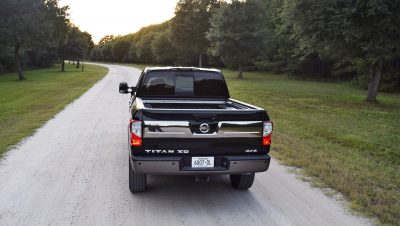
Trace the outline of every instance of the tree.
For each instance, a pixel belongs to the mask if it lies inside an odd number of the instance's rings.
[[[176,59],[177,54],[174,48],[169,40],[169,30],[165,30],[167,31],[157,33],[154,38],[151,44],[151,48],[157,62],[160,63],[165,64],[169,64],[173,63]]]
[[[115,60],[119,62],[123,62],[127,60],[128,59],[128,55],[131,43],[129,41],[125,40],[118,40],[113,44],[112,49],[112,55]]]
[[[84,54],[85,57],[89,55],[93,49],[95,45],[93,41],[92,36],[91,34],[85,31],[83,32],[81,32],[81,36],[83,39],[86,45],[86,50]]]
[[[99,45],[103,45],[111,42],[115,40],[115,37],[112,35],[108,35],[104,36],[104,37],[100,39],[99,44]]]
[[[289,72],[292,72],[293,68],[297,69],[297,63],[298,56],[293,52],[296,48],[296,42],[290,39],[289,35],[282,30],[282,22],[281,13],[283,2],[282,0],[262,0],[264,11],[265,9],[266,14],[264,17],[264,27],[266,28],[267,32],[264,33],[264,39],[262,47],[262,52],[258,58],[253,62],[259,70],[266,71],[270,71],[274,73],[288,72],[288,66],[291,70]]]
[[[218,0],[180,0],[177,4],[175,12],[175,16],[171,21],[171,41],[174,47],[181,53],[183,52],[189,54],[180,54],[184,56],[191,55],[198,56],[199,67],[202,67],[203,63],[203,56],[207,51],[209,44],[208,40],[205,38],[205,34],[210,27],[210,19],[214,10],[219,7],[220,3]]]
[[[21,80],[25,79],[21,63],[21,54],[24,50],[35,49],[47,49],[50,47],[55,46],[54,33],[56,23],[55,23],[54,18],[61,16],[66,16],[67,7],[59,8],[56,0],[2,0],[1,7],[5,12],[1,12],[1,19],[0,26],[1,42],[13,47],[14,49],[14,60],[19,79]],[[56,8],[58,10],[52,10]]]
[[[145,34],[139,42],[138,42],[136,47],[137,49],[136,53],[140,61],[144,63],[154,63],[155,59],[155,57],[152,51],[151,44],[154,38],[156,33],[155,32],[151,32],[146,34]]]
[[[92,50],[90,55],[90,59],[94,61],[101,61],[102,59],[101,52],[101,48],[99,46],[95,46]]]
[[[299,46],[305,51],[317,51],[323,54],[329,55],[337,60],[337,64],[343,64],[350,63],[358,67],[360,71],[369,74],[367,101],[372,102],[376,101],[379,85],[381,79],[384,66],[390,64],[396,57],[400,56],[400,44],[399,40],[400,34],[400,1],[384,0],[380,1],[370,0],[356,0],[352,1],[344,0],[332,0],[328,1],[312,0],[286,0],[283,15],[286,26],[291,31],[293,39],[299,42]]]
[[[74,60],[78,61],[76,67],[79,68],[80,64],[80,60],[84,58],[88,53],[93,43],[91,36],[91,35],[86,32],[82,32],[79,28],[72,25],[71,25],[69,29],[67,40],[64,45],[63,44],[60,48],[61,68],[62,66],[61,71],[64,71],[64,63],[66,59]]]
[[[62,71],[64,71],[64,61],[62,57],[65,45],[68,40],[68,34],[72,25],[70,24],[68,11],[70,6],[65,6],[60,8],[58,5],[58,0],[49,0],[46,2],[49,12],[48,16],[48,20],[54,21],[53,38],[54,48],[57,55],[58,59],[61,63]]]
[[[247,63],[259,55],[263,44],[265,29],[263,22],[265,15],[261,2],[257,0],[248,0],[244,2],[236,0],[234,0],[229,4],[223,4],[219,10],[211,17],[211,26],[206,36],[211,43],[210,51],[213,56],[221,56],[225,64],[228,64],[238,66],[239,71],[238,78],[243,78],[243,64]]]
[[[125,38],[131,40],[135,43],[137,43],[141,40],[143,36],[149,33],[157,32],[161,32],[166,30],[169,29],[170,25],[170,20],[169,20],[158,24],[157,24],[146,26],[140,29],[139,31],[129,35],[123,36],[120,38]]]
[[[108,61],[112,62],[114,61],[112,55],[112,43],[110,42],[107,43],[101,46],[101,56],[103,57],[102,61]]]
[[[128,52],[128,61],[131,62],[137,62],[138,58],[137,55],[137,51],[136,44],[132,42]]]
[[[75,31],[78,32],[74,35],[76,35],[75,39],[75,44],[74,48],[76,48],[75,56],[72,56],[76,59],[77,63],[76,68],[79,68],[80,66],[80,60],[82,60],[86,58],[94,47],[94,43],[92,39],[92,35],[89,33],[85,31],[83,33],[79,28]]]

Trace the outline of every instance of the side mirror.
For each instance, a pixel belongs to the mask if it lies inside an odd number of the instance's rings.
[[[119,84],[119,93],[124,94],[131,93],[131,94],[135,93],[137,89],[135,88],[137,87],[129,87],[127,83],[125,82],[123,82]]]
[[[128,92],[128,88],[129,90],[128,84],[125,82],[123,82],[119,84],[119,93],[123,94],[127,94]]]

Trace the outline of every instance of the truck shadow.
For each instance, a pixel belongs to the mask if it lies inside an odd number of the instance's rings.
[[[221,190],[231,190],[233,189],[230,184],[229,175],[214,175],[210,176],[210,181],[202,181],[198,182],[195,180],[195,176],[183,176],[161,175],[148,175],[147,180],[148,188],[147,186],[148,192],[161,192],[166,190],[166,189],[171,191],[176,190],[178,191],[182,189],[187,189],[189,188],[194,191],[198,190],[199,191],[203,191],[204,189],[212,191]]]
[[[232,188],[229,180],[229,176],[211,176],[209,181],[196,182],[195,176],[171,176],[149,175],[147,179],[148,189],[145,193],[132,194],[136,202],[143,203],[147,207],[160,208],[164,211],[170,211],[175,214],[181,211],[188,215],[197,214],[214,215],[217,219],[219,214],[228,215],[237,214],[241,215],[249,211],[253,211],[266,214],[266,209],[255,197],[253,193],[258,189],[254,186],[248,190],[237,190]]]

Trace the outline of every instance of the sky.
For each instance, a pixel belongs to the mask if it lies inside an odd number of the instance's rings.
[[[148,25],[160,23],[165,21],[173,17],[176,4],[179,0],[60,0],[60,6],[70,5],[70,20],[83,31],[89,32],[92,36],[95,43],[96,43],[103,37],[108,34],[117,35],[123,35],[136,32],[141,28]]]

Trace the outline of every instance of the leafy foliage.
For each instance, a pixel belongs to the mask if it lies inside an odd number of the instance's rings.
[[[101,40],[100,38],[99,45],[103,45],[114,41],[116,38],[112,35],[108,35],[104,36]]]
[[[261,2],[257,0],[249,0],[244,2],[235,0],[230,4],[223,4],[220,9],[213,16],[211,22],[211,27],[206,37],[211,41],[211,54],[215,56],[221,56],[224,63],[234,66],[239,66],[239,73],[238,77],[242,77],[242,66],[260,55],[260,48],[263,44],[263,40],[265,29],[262,25],[265,15]]]
[[[105,61],[114,62],[114,60],[112,54],[112,49],[113,43],[109,42],[110,43],[107,43],[103,45],[102,45],[100,50],[101,52],[101,56],[104,62]]]
[[[149,62],[154,63],[155,61],[155,57],[152,51],[152,41],[154,40],[156,32],[152,32],[144,35],[140,41],[138,42],[136,47],[137,49],[136,51],[139,61],[144,62]]]
[[[94,45],[89,33],[80,31],[77,33],[77,28],[70,24],[68,17],[69,6],[60,7],[57,0],[2,0],[0,3],[0,71],[11,70],[16,70],[20,79],[25,79],[23,71],[23,67],[49,67],[59,59],[63,60],[67,57],[75,59],[81,59],[90,52]],[[79,41],[77,35],[79,35]]]
[[[129,41],[125,40],[117,40],[112,47],[112,55],[114,59],[120,62],[126,62],[128,58],[129,51],[131,43]]]
[[[307,53],[317,52],[334,58],[339,66],[350,62],[358,68],[360,73],[369,73],[368,98],[369,101],[375,101],[384,65],[390,62],[400,55],[400,42],[397,40],[400,35],[400,1],[384,0],[380,1],[370,0],[357,0],[353,1],[339,0],[322,1],[314,0],[286,0],[283,10],[284,26],[291,34],[291,38],[299,43],[299,50]]]
[[[155,57],[157,63],[165,64],[169,64],[174,63],[175,59],[176,59],[177,55],[176,51],[169,39],[170,34],[169,34],[168,30],[166,31],[157,33],[154,38],[151,44],[151,49]]]
[[[330,80],[352,80],[357,84],[365,88],[369,87],[368,100],[375,101],[378,89],[393,92],[400,92],[400,78],[399,27],[399,0],[370,0],[362,1],[330,0],[326,1],[310,0],[245,0],[241,1],[193,0],[180,0],[176,6],[175,15],[172,19],[160,24],[147,26],[135,33],[117,37],[110,35],[106,36],[92,52],[92,59],[111,61],[112,56],[101,50],[106,43],[113,45],[119,40],[125,40],[131,43],[127,61],[134,63],[192,65],[196,65],[239,67],[243,70],[257,69],[277,73],[290,73],[302,78],[308,78]]]
[[[91,35],[87,32],[83,32],[77,27],[70,25],[66,40],[64,44],[60,46],[59,50],[59,54],[61,62],[62,68],[61,70],[64,71],[64,62],[66,59],[75,60],[78,62],[77,67],[79,67],[79,60],[80,60],[86,57],[93,47],[94,46]]]
[[[208,30],[210,26],[210,19],[214,10],[218,8],[220,4],[218,0],[180,0],[177,4],[175,12],[175,16],[171,21],[171,41],[174,47],[180,51],[186,53],[181,55],[180,61],[185,61],[188,56],[199,57],[199,66],[202,67],[202,57],[206,54],[209,43],[205,36],[205,34]]]

